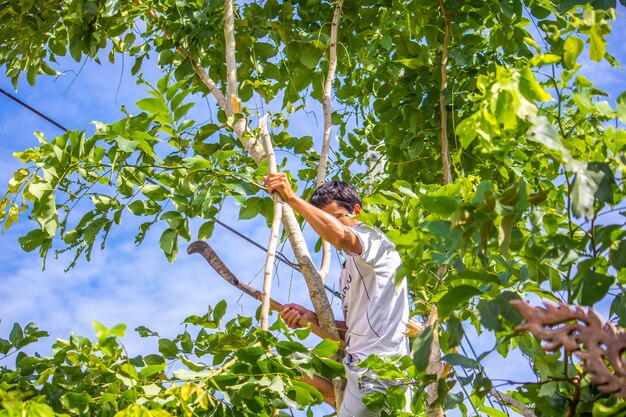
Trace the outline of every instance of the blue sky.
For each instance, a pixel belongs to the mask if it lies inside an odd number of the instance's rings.
[[[14,321],[25,325],[32,320],[52,336],[39,345],[37,350],[47,355],[54,338],[67,338],[72,331],[89,337],[93,336],[92,320],[97,320],[107,326],[124,323],[129,327],[124,342],[131,356],[156,351],[156,341],[141,339],[131,330],[140,325],[148,327],[164,336],[173,337],[182,330],[181,321],[191,314],[204,314],[208,305],[213,305],[225,298],[229,304],[228,315],[242,314],[253,315],[258,305],[219,278],[198,255],[188,256],[185,251],[186,242],[180,241],[181,251],[175,263],[168,263],[158,245],[159,232],[153,231],[139,248],[132,243],[137,224],[129,213],[121,227],[112,230],[105,251],[94,250],[92,262],[81,260],[75,268],[65,273],[69,260],[49,258],[45,272],[41,270],[41,260],[36,253],[25,253],[20,249],[17,238],[36,226],[25,217],[0,238],[0,337],[6,337]],[[67,71],[62,77],[40,77],[36,86],[29,87],[24,78],[17,93],[20,98],[70,129],[91,129],[89,122],[94,120],[112,122],[121,118],[120,105],[132,108],[134,102],[145,96],[143,85],[138,87],[129,73],[130,63],[110,65],[105,58],[103,66],[90,61],[84,64],[68,60],[62,60],[60,71]],[[0,95],[0,182],[3,187],[19,164],[11,157],[11,153],[38,144],[32,133],[41,130],[49,139],[59,134],[58,129]],[[257,288],[261,287],[265,254],[217,225],[210,242],[237,276]],[[286,267],[280,267],[278,277],[274,283],[273,297],[281,302],[296,302],[310,306],[303,278]],[[626,78],[622,70],[604,64],[584,65],[582,73],[599,87],[612,93],[611,102],[626,88]],[[261,219],[238,221],[238,208],[231,203],[226,205],[219,218],[265,246],[270,231]],[[292,121],[291,134],[314,136],[318,142],[322,134],[320,103],[312,103],[308,110],[317,112],[319,117],[302,122]],[[626,19],[620,17],[609,40],[609,51],[626,65]],[[506,379],[519,376],[520,367],[500,366],[489,358],[485,362],[490,377]],[[206,120],[205,108],[201,102],[195,110],[198,120]],[[9,79],[0,76],[0,88],[13,92]],[[158,74],[147,65],[145,69],[147,79],[154,79]],[[492,342],[487,337],[476,344],[486,350]],[[306,233],[311,249],[316,239],[308,228]],[[333,259],[333,272],[338,272],[338,260]],[[335,283],[332,271],[329,283]]]

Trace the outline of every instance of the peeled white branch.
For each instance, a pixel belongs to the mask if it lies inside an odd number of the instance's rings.
[[[324,132],[319,164],[317,168],[317,180],[316,182],[318,187],[325,181],[330,147],[332,128],[332,120],[331,93],[337,65],[337,55],[336,51],[338,36],[338,28],[342,12],[343,0],[337,0],[333,16],[331,30],[329,50],[329,66],[324,86],[323,97]],[[322,252],[322,260],[320,268],[320,273],[323,281],[327,278],[330,269],[331,257],[331,248],[329,242],[323,241]]]
[[[260,325],[262,330],[268,330],[268,319],[270,308],[272,277],[277,245],[279,237],[280,225],[282,214],[282,203],[278,193],[273,193],[274,211],[272,223],[270,231],[270,238],[268,243],[262,294],[262,302],[260,316]],[[267,126],[267,114],[261,118],[259,126],[264,146],[268,161],[269,173],[277,173],[276,160],[270,135]]]
[[[235,46],[234,23],[234,15],[233,0],[224,0],[224,28],[226,51],[225,57],[227,72],[227,86],[226,95],[227,99],[225,111],[228,116],[233,115],[233,109],[232,96],[236,97],[238,92],[237,83],[237,73],[236,58],[235,54],[236,50]]]

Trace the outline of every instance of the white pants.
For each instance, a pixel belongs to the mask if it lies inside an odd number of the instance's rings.
[[[398,381],[394,381],[377,378],[375,374],[367,368],[360,368],[356,366],[359,361],[354,355],[347,354],[344,361],[347,383],[342,404],[337,417],[376,417],[380,416],[380,412],[369,410],[363,403],[363,397],[374,392],[379,392],[386,394],[388,388],[395,385]],[[405,386],[405,391],[406,405],[402,411],[410,412],[410,398],[408,386]]]

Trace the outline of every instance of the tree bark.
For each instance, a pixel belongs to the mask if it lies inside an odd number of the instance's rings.
[[[431,351],[429,357],[429,362],[426,370],[426,374],[437,375],[437,380],[427,387],[426,394],[427,416],[430,417],[443,417],[444,413],[442,407],[432,408],[429,406],[438,398],[438,380],[442,377],[443,369],[444,368],[441,359],[441,355],[439,338],[438,321],[439,320],[437,307],[433,304],[431,312],[425,325],[433,327],[433,339],[431,347]]]

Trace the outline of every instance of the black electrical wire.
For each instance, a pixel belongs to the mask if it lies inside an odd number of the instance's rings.
[[[50,118],[11,94],[0,88],[0,92],[9,98],[37,115],[65,132],[69,132],[69,130],[59,123]],[[234,234],[260,249],[267,252],[267,249],[258,243],[217,219],[216,218],[215,222],[229,231]],[[277,252],[275,258],[294,269],[300,271],[300,265],[292,262],[283,254],[281,252]],[[325,289],[340,299],[343,299],[342,295],[337,291],[325,284],[324,285]],[[149,182],[156,184],[153,180],[148,179]]]
[[[69,132],[69,130],[62,125],[40,112],[19,99],[13,95],[4,90],[5,89],[0,88],[0,92],[12,100],[16,102],[47,121],[65,132]]]

